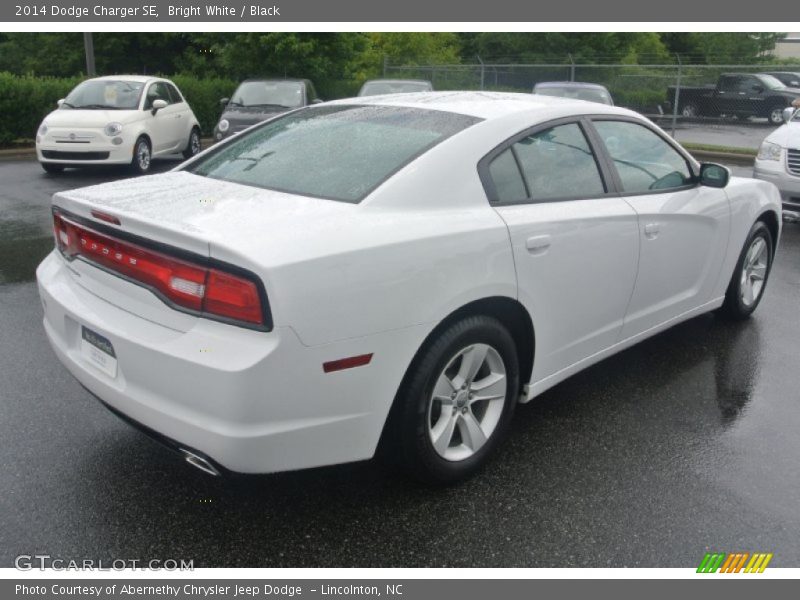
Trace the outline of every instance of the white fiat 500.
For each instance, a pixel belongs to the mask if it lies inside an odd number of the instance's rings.
[[[58,357],[81,383],[112,410],[183,453],[188,462],[208,472],[271,472],[368,459],[381,447],[423,479],[450,483],[475,471],[503,438],[515,407],[593,363],[688,318],[716,309],[738,320],[749,316],[762,298],[780,233],[780,196],[771,183],[731,177],[723,166],[700,164],[648,120],[628,110],[586,102],[531,95],[456,92],[395,95],[333,102],[287,113],[216,146],[169,173],[57,193],[52,200],[56,247],[37,269],[46,332]]]
[[[143,174],[149,171],[152,157],[180,153],[188,159],[201,151],[200,127],[195,115],[174,83],[165,79],[140,76],[108,76],[83,81],[64,99],[58,101],[59,107],[45,118],[39,128],[36,138],[37,157],[44,170],[50,173],[60,172],[66,167],[77,167],[89,165],[128,164],[135,172]]]

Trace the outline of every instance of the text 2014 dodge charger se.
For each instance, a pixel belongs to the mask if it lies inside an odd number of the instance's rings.
[[[336,102],[287,113],[209,150],[169,173],[57,193],[52,203],[57,248],[40,265],[37,275],[45,312],[44,325],[55,352],[75,377],[113,410],[181,450],[190,462],[208,471],[269,472],[369,459],[381,444],[419,476],[439,482],[455,481],[478,469],[504,434],[515,407],[583,368],[687,318],[718,308],[739,319],[750,315],[762,297],[780,232],[778,189],[768,182],[731,178],[723,166],[700,165],[649,121],[625,109],[543,96],[457,92],[396,95]]]

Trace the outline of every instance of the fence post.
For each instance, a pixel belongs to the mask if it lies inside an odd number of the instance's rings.
[[[673,109],[671,131],[671,136],[675,139],[675,134],[677,117],[680,94],[681,81],[682,75],[682,62],[679,54],[676,54],[676,58],[678,62],[678,70],[675,94],[673,100]]]
[[[575,81],[575,64],[573,56],[570,52],[568,56],[570,63],[570,81],[573,82]]]
[[[480,64],[480,90],[484,92],[485,76],[485,66],[480,56],[476,54],[476,57]]]

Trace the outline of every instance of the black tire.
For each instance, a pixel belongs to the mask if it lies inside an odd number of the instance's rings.
[[[41,162],[40,164],[42,168],[46,173],[51,174],[57,174],[63,172],[65,167],[60,164]]]
[[[187,159],[191,158],[197,154],[202,150],[200,132],[196,127],[193,128],[186,148],[182,153],[184,158]]]
[[[767,118],[770,124],[775,126],[779,126],[783,124],[783,110],[787,107],[784,105],[775,104],[769,108],[767,114]]]
[[[720,310],[721,314],[735,320],[742,320],[748,318],[755,310],[763,297],[771,270],[774,251],[773,239],[769,229],[764,222],[758,221],[752,226],[741,252],[728,287],[723,305]],[[764,257],[766,262],[762,283],[757,294],[751,302],[747,301],[743,292],[747,284],[746,280],[749,276],[745,271],[745,264],[748,259],[748,255],[757,240],[762,240],[766,245]]]
[[[452,324],[420,351],[411,366],[398,393],[387,428],[387,444],[383,455],[393,457],[411,475],[426,483],[442,485],[455,483],[470,476],[480,469],[506,433],[520,393],[519,370],[516,346],[508,330],[495,318],[484,316],[471,316]],[[434,386],[454,357],[473,344],[485,344],[495,351],[505,369],[506,386],[502,409],[493,430],[487,435],[486,440],[472,455],[462,460],[447,460],[435,449],[429,433]],[[452,406],[453,421],[458,423],[454,440],[461,437],[462,426],[466,426],[457,413],[464,410],[464,417],[477,416],[481,403],[475,402],[476,414],[471,409],[457,408],[454,400]],[[440,407],[440,419],[445,413],[445,407]]]
[[[681,116],[689,118],[695,118],[700,116],[700,112],[698,107],[696,103],[692,102],[685,102],[681,110]]]
[[[136,141],[133,148],[133,153],[130,167],[134,173],[141,175],[149,173],[152,162],[152,149],[149,141],[145,136],[140,136]],[[146,159],[142,154],[146,148]]]

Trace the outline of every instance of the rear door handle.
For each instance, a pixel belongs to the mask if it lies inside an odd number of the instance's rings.
[[[644,228],[644,232],[645,236],[649,239],[653,239],[657,237],[659,232],[659,223],[647,223]]]
[[[547,234],[529,237],[526,241],[526,248],[532,255],[540,255],[546,253],[551,244],[551,236]]]

